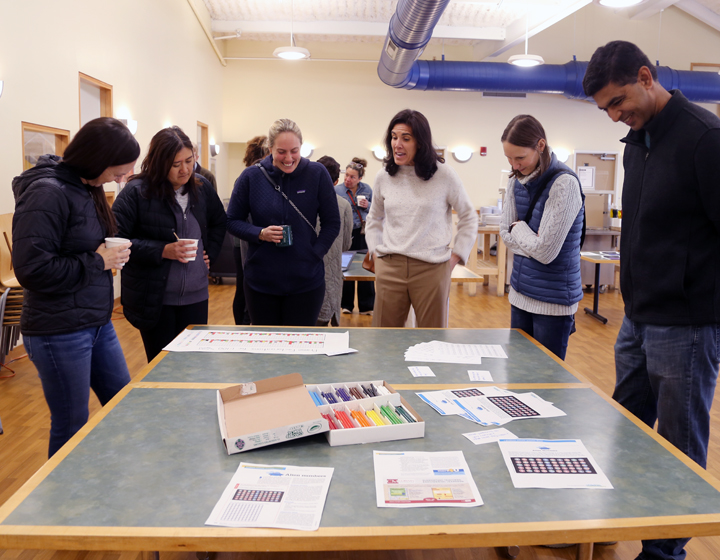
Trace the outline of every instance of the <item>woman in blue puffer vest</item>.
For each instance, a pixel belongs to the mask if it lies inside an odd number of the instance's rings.
[[[511,327],[523,330],[559,357],[564,360],[570,335],[574,330],[574,315],[582,298],[580,263],[580,250],[584,216],[584,198],[577,176],[551,153],[543,127],[538,120],[529,115],[517,115],[507,126],[501,138],[505,155],[513,169],[507,187],[500,230],[503,241],[514,254],[509,300],[511,304]]]

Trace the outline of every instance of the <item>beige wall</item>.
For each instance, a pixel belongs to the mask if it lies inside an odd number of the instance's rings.
[[[368,176],[370,185],[381,164],[372,158],[371,148],[380,143],[389,120],[399,110],[408,107],[422,111],[429,119],[436,144],[452,149],[458,145],[470,145],[476,152],[470,162],[461,165],[449,157],[448,162],[458,171],[475,206],[495,204],[501,182],[501,169],[508,169],[499,139],[508,121],[518,113],[532,113],[544,124],[551,145],[579,151],[623,151],[619,140],[627,131],[626,127],[612,122],[591,103],[571,100],[556,95],[529,95],[525,100],[485,98],[479,93],[457,92],[431,92],[398,90],[385,85],[376,76],[377,63],[343,62],[228,61],[224,81],[223,122],[225,142],[243,142],[257,134],[265,133],[273,120],[283,117],[295,119],[303,130],[304,140],[316,146],[312,159],[329,154],[345,165],[354,156],[364,157],[370,162]],[[659,15],[639,22],[630,20],[625,12],[609,10],[592,4],[529,40],[530,52],[543,55],[547,63],[562,64],[577,56],[578,60],[589,60],[596,47],[616,38],[637,42],[654,62],[657,58]],[[692,62],[719,62],[720,33],[677,9],[671,7],[663,13],[660,64],[688,71]],[[332,44],[306,44],[315,58],[332,58],[352,52],[353,57],[377,61],[382,44],[378,43]],[[277,43],[235,41],[227,44],[227,56],[270,56]],[[472,60],[472,48],[445,45],[447,60]],[[443,46],[432,44],[423,57],[441,57]],[[524,44],[498,57],[498,63],[524,50]],[[477,152],[480,146],[488,147],[488,156],[480,157]]]
[[[12,178],[22,171],[21,138],[21,120],[69,130],[73,135],[79,128],[78,72],[82,72],[112,85],[115,113],[124,106],[138,123],[137,137],[144,154],[152,136],[167,123],[179,125],[194,141],[197,120],[209,124],[210,134],[219,144],[222,140],[221,88],[223,69],[189,4],[184,0],[163,1],[127,0],[116,2],[105,0],[29,0],[20,2],[3,2],[0,11],[0,78],[6,82],[0,106],[0,212],[11,212],[15,206],[10,186]],[[219,175],[226,168],[221,151],[218,163]]]

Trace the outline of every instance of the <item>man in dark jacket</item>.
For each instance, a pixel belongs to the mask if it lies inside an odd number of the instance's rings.
[[[200,156],[197,144],[193,143],[193,151],[195,159],[195,173],[200,175],[207,179],[213,189],[217,192],[217,182],[215,177],[213,173],[209,170],[202,167],[199,162]]]
[[[614,122],[621,121],[632,128],[625,138],[622,235],[621,240],[621,284],[626,314],[615,345],[616,385],[613,398],[651,427],[658,421],[658,432],[704,468],[709,436],[709,417],[718,371],[718,326],[720,314],[720,181],[716,164],[720,148],[720,118],[688,101],[679,90],[667,91],[658,83],[656,70],[645,55],[634,44],[616,40],[597,50],[589,63],[583,83],[585,91]],[[685,558],[684,546],[689,539],[644,540],[639,560]]]

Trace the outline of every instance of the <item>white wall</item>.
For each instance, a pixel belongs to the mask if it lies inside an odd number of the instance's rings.
[[[125,108],[139,124],[136,136],[143,150],[142,158],[153,135],[167,123],[179,125],[193,140],[197,120],[208,124],[210,134],[220,142],[222,138],[221,90],[223,69],[189,4],[184,0],[125,0],[118,2],[91,0],[25,0],[21,2],[3,1],[0,5],[0,78],[6,82],[0,105],[0,213],[11,212],[15,206],[10,186],[12,178],[22,171],[21,120],[68,130],[73,136],[79,127],[79,71],[112,85],[115,115]],[[218,166],[220,174],[225,169],[222,152]]]
[[[593,104],[553,95],[529,95],[526,99],[484,98],[480,93],[458,92],[431,92],[398,90],[381,83],[376,72],[377,64],[364,62],[229,61],[225,72],[223,110],[224,142],[244,142],[255,135],[265,133],[275,119],[285,117],[294,119],[302,129],[305,140],[315,145],[314,159],[326,154],[334,157],[344,165],[355,155],[369,160],[368,176],[370,185],[381,164],[372,157],[371,148],[380,143],[387,124],[396,111],[409,107],[423,112],[430,122],[436,144],[450,148],[464,143],[477,150],[470,162],[461,165],[449,157],[448,161],[458,172],[476,206],[495,204],[502,169],[507,169],[499,138],[510,119],[518,113],[531,113],[544,124],[550,144],[572,150],[622,151],[624,145],[618,141],[628,131],[625,126],[613,122]],[[610,10],[591,4],[579,12],[531,39],[529,52],[542,55],[549,64],[563,64],[577,55],[578,60],[588,60],[596,48],[611,40],[622,39],[636,42],[654,62],[657,57],[659,15],[639,22],[630,20],[626,12]],[[671,7],[663,13],[660,64],[688,71],[692,62],[718,62],[712,59],[720,50],[720,33],[677,9]],[[331,44],[304,44],[316,58],[332,58],[350,51],[355,58],[378,60],[381,43]],[[276,44],[234,41],[227,44],[227,56],[270,56]],[[447,60],[472,60],[472,48],[447,45],[444,52]],[[431,43],[422,58],[441,57],[442,46]],[[501,62],[524,49],[524,45],[506,53],[494,61]],[[480,146],[488,147],[488,156],[479,158],[477,151]]]

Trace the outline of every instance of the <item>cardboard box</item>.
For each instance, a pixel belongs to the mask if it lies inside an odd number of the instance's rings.
[[[221,435],[228,454],[233,454],[293,439],[328,431],[329,426],[318,410],[303,383],[302,377],[298,372],[287,375],[245,383],[219,390],[217,394],[218,417]]]
[[[326,436],[330,445],[334,446],[380,442],[424,437],[425,423],[418,413],[389,385],[381,380],[341,383],[333,383],[313,385],[308,385],[306,390],[315,392],[325,404],[315,406],[319,411],[326,414],[336,410],[344,410],[349,415],[354,427],[333,429],[326,432]],[[350,410],[365,410],[374,409],[385,404],[389,404],[393,407],[400,405],[415,418],[416,422],[410,423],[406,422],[404,418],[400,417],[403,423],[380,426],[362,427],[357,422],[350,414]],[[339,398],[337,403],[333,404],[329,403],[321,394],[331,392],[336,395],[337,388],[344,388],[347,392],[350,387],[355,387],[367,386],[371,384],[384,387],[391,394],[344,401]]]

